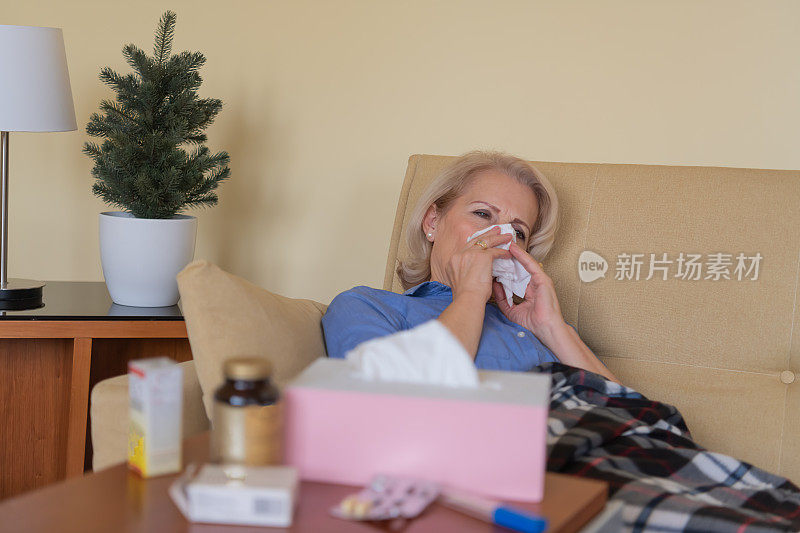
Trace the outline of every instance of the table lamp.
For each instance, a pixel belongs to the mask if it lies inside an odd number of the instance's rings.
[[[8,253],[9,140],[9,131],[46,132],[69,131],[77,129],[62,32],[60,28],[0,25],[0,140],[2,154],[0,184],[0,309],[7,310],[29,309],[41,306],[43,282],[24,279],[8,279],[7,263]]]

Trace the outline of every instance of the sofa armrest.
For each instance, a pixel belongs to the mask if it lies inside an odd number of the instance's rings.
[[[96,384],[91,393],[91,435],[93,450],[93,470],[97,471],[125,461],[127,457],[129,412],[128,411],[128,376],[124,375],[104,380]],[[211,427],[203,407],[202,394],[195,369],[194,360],[178,364],[183,370],[183,434],[184,438],[206,431]]]

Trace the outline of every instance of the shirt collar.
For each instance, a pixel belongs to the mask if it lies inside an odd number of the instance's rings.
[[[452,296],[452,290],[449,286],[437,281],[425,281],[405,291],[403,294],[408,296],[423,297],[442,294],[443,295]]]

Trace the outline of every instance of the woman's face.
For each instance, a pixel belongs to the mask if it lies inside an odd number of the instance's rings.
[[[467,239],[477,231],[493,225],[510,223],[515,230],[517,244],[525,250],[530,239],[531,231],[538,213],[538,207],[535,194],[529,187],[498,171],[490,170],[475,175],[471,183],[460,197],[456,198],[445,214],[438,213],[435,204],[429,208],[423,220],[423,229],[426,234],[433,233],[428,239],[433,241],[431,256],[431,279],[452,286],[445,276],[445,268],[451,256],[465,247]]]

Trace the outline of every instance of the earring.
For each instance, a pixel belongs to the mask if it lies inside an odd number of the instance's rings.
[[[433,235],[432,233],[427,233],[427,236],[429,240],[432,239]]]

